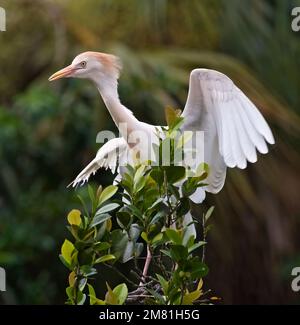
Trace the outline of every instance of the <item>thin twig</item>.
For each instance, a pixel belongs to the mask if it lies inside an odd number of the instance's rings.
[[[149,266],[151,262],[152,256],[151,251],[149,245],[147,245],[147,254],[145,264],[143,269],[142,276],[139,286],[142,285],[143,285],[144,282],[148,272]]]
[[[139,302],[142,303],[142,300],[148,298],[152,298],[152,296],[150,295],[139,295],[135,296],[128,296],[126,300],[126,303],[135,303]]]
[[[139,295],[131,295],[130,294],[129,299],[135,299],[148,298],[152,298],[152,295],[141,294]]]
[[[147,256],[143,257],[138,257],[135,259],[142,260],[146,260],[147,258]],[[158,258],[161,256],[159,255],[152,255],[152,258]]]

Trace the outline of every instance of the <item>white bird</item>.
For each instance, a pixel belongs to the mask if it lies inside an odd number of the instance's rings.
[[[274,144],[274,139],[270,128],[257,108],[249,99],[233,82],[230,78],[220,72],[207,69],[195,69],[190,73],[189,90],[186,104],[182,114],[184,119],[182,131],[204,131],[204,158],[210,169],[205,192],[218,193],[224,185],[227,167],[237,167],[243,169],[247,167],[247,161],[253,163],[257,161],[257,151],[263,154],[268,152],[267,143]],[[156,134],[156,127],[137,120],[130,110],[121,103],[118,93],[118,80],[121,68],[120,59],[113,55],[95,52],[86,52],[77,56],[69,66],[53,74],[48,80],[52,81],[64,77],[83,78],[92,80],[95,84],[117,127],[123,123],[127,125],[127,133],[120,129],[122,137],[111,140],[101,147],[93,161],[81,172],[71,184],[76,185],[84,182],[101,167],[111,168],[114,173],[118,159],[127,159],[127,152],[131,149],[131,145],[128,141],[128,136],[134,131],[141,131],[154,138],[152,134]],[[199,203],[203,201],[205,193],[201,187],[191,196],[194,202]],[[144,146],[143,142],[140,147]]]

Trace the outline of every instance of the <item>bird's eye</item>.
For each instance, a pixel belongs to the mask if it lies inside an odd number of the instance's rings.
[[[87,61],[82,61],[80,64],[82,68],[85,68],[87,63],[85,62]]]

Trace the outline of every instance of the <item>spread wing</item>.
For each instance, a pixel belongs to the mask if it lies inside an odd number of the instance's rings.
[[[263,116],[256,107],[249,99],[233,82],[229,77],[217,71],[205,69],[196,69],[191,72],[190,79],[189,92],[185,108],[182,114],[185,119],[184,121],[183,130],[204,131],[204,158],[210,167],[210,174],[208,180],[209,184],[205,190],[216,194],[223,187],[226,175],[226,168],[231,167],[246,168],[248,161],[253,163],[257,161],[257,151],[264,154],[268,152],[267,142],[274,145],[274,139],[271,131]]]
[[[110,140],[103,145],[98,151],[95,158],[92,160],[68,186],[72,186],[74,187],[78,185],[82,185],[87,182],[89,178],[92,174],[94,175],[99,168],[111,169],[112,173],[115,173],[117,166],[118,162],[123,162],[120,164],[124,165],[127,163],[123,160],[127,158],[127,154],[128,146],[126,141],[122,138],[115,138]]]

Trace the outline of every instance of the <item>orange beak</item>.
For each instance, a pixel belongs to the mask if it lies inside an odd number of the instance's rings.
[[[68,77],[74,73],[77,69],[75,68],[71,65],[68,66],[58,71],[52,75],[51,74],[50,78],[47,80],[52,81],[63,78]]]

